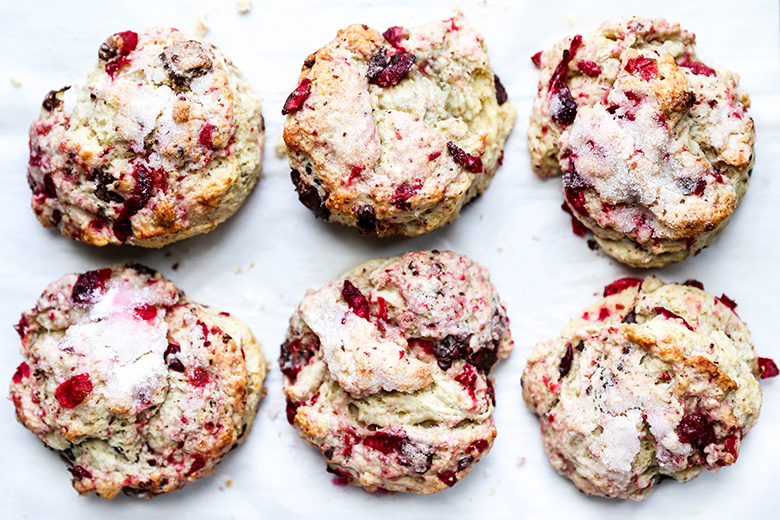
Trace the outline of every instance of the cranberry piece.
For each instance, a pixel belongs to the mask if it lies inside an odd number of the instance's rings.
[[[359,207],[356,213],[357,219],[356,225],[358,232],[362,235],[376,233],[376,219],[375,210],[373,206],[369,204],[364,204]]]
[[[187,477],[199,471],[204,468],[206,464],[206,460],[203,456],[195,453],[192,457],[192,463],[188,472],[187,473]]]
[[[137,48],[138,38],[137,32],[129,31],[122,31],[111,36],[101,44],[98,53],[99,58],[103,60],[109,60],[117,56],[125,56]]]
[[[687,58],[678,64],[681,67],[688,68],[693,74],[697,75],[714,76],[717,74],[715,70],[707,66],[700,62],[692,61]]]
[[[315,351],[319,349],[319,337],[310,335],[305,338],[313,337],[313,342],[305,343],[302,338],[287,339],[282,345],[280,355],[278,360],[281,370],[286,377],[293,381],[295,380],[302,367],[308,364]]]
[[[537,69],[541,69],[541,63],[542,51],[540,51],[531,56],[531,60],[534,65]]]
[[[125,243],[133,235],[133,231],[132,224],[129,218],[121,220],[115,222],[112,227],[112,230],[115,236],[120,242]]]
[[[88,374],[84,373],[72,377],[59,385],[55,391],[55,396],[61,405],[67,408],[73,408],[82,403],[93,390],[93,385]]]
[[[737,306],[737,303],[726,295],[722,294],[720,298],[718,298],[721,302],[722,303],[734,312]]]
[[[677,432],[679,437],[682,442],[692,444],[702,449],[711,444],[716,443],[716,438],[714,428],[705,415],[697,412],[683,417],[677,427]]]
[[[23,314],[17,324],[13,326],[14,329],[17,333],[22,340],[26,334],[26,330],[28,326],[28,323],[26,318]]]
[[[203,146],[207,148],[214,148],[213,139],[213,133],[216,128],[214,125],[207,123],[201,130],[199,134],[199,143]]]
[[[13,383],[19,384],[23,379],[30,377],[30,370],[29,366],[26,362],[22,362],[17,368],[12,378]],[[758,359],[764,359],[763,357]]]
[[[92,474],[86,469],[83,466],[77,465],[71,468],[67,468],[74,478],[79,480],[88,479],[92,478]]]
[[[311,92],[312,81],[308,78],[304,78],[293,92],[289,95],[284,104],[282,111],[282,115],[286,115],[301,108]]]
[[[494,343],[491,348],[487,346],[484,346],[469,356],[469,363],[475,366],[480,371],[486,374],[489,373],[492,368],[498,361],[498,349],[496,344]]]
[[[347,303],[352,312],[361,318],[368,319],[370,311],[369,302],[359,289],[352,284],[349,280],[345,280],[342,289],[342,296]]]
[[[54,184],[53,179],[50,173],[46,173],[43,178],[43,192],[46,198],[56,198],[57,194],[56,192],[56,188]]]
[[[370,82],[384,88],[391,87],[400,82],[408,73],[416,60],[415,56],[409,53],[404,52],[400,52],[391,57],[386,67],[374,77],[369,79]]]
[[[140,319],[144,321],[153,321],[157,316],[158,312],[157,307],[151,304],[145,304],[141,306],[134,309],[134,315]]]
[[[410,185],[406,183],[402,183],[397,187],[392,196],[393,205],[400,210],[409,210],[410,206],[407,201],[421,188],[421,184]]]
[[[383,34],[383,36],[393,47],[400,48],[399,42],[401,37],[405,31],[404,27],[398,26],[394,26],[387,29]]]
[[[377,302],[376,300],[377,306],[376,317],[381,320],[386,321],[388,318],[388,314],[386,300],[381,297],[377,297]]]
[[[80,274],[73,288],[71,297],[73,302],[77,304],[87,304],[91,303],[98,292],[102,292],[105,288],[106,283],[112,274],[110,267],[97,270],[93,270]]]
[[[473,365],[466,363],[464,366],[463,371],[454,377],[453,379],[462,385],[468,392],[472,399],[476,399],[476,390],[477,374]]]
[[[125,56],[118,56],[118,57],[106,63],[105,68],[108,75],[113,79],[115,78],[119,70],[125,65],[130,63],[130,60]]]
[[[593,61],[587,60],[582,60],[577,63],[577,66],[580,72],[587,76],[594,77],[598,77],[602,73],[602,69],[598,64]]]
[[[630,277],[626,277],[617,280],[611,283],[604,288],[603,296],[605,297],[616,294],[625,290],[631,287],[638,286],[642,284],[642,280],[637,278]]]
[[[566,81],[566,73],[569,64],[574,55],[581,44],[582,40],[581,35],[576,35],[572,40],[569,49],[563,51],[561,60],[554,71],[549,84],[550,106],[550,117],[557,125],[566,126],[572,124],[576,116],[577,106],[574,100],[569,87]]]
[[[565,352],[561,359],[559,366],[559,370],[560,378],[563,379],[570,371],[572,365],[573,359],[573,348],[571,343],[567,343]]]
[[[488,449],[489,444],[486,439],[479,439],[472,442],[468,447],[466,451],[471,452],[476,451],[478,455],[482,453]]]
[[[428,155],[428,160],[431,161],[435,160],[436,159],[440,156],[441,156],[441,152],[440,151],[436,151],[429,154]]]
[[[780,375],[780,371],[777,366],[775,362],[770,358],[758,357],[758,363],[760,375],[761,379],[765,379],[775,377]]]
[[[208,384],[211,379],[209,374],[207,370],[202,367],[196,367],[189,373],[188,380],[190,384],[196,387],[202,387]]]
[[[440,472],[436,475],[441,481],[449,487],[451,487],[458,482],[457,472],[446,470],[444,471]]]
[[[654,311],[659,315],[663,316],[666,319],[674,319],[681,320],[688,329],[692,331],[694,330],[688,322],[684,318],[668,309],[658,306],[660,307],[654,307]]]
[[[680,188],[684,195],[694,195],[699,196],[703,195],[707,184],[706,180],[702,178],[696,179],[688,177],[685,177],[677,181],[677,184]]]
[[[178,353],[182,350],[179,345],[169,342],[168,346],[165,351],[163,356],[170,370],[178,372],[183,373],[185,372],[185,368],[179,358],[174,355]]]
[[[136,163],[133,173],[135,183],[132,196],[125,200],[123,205],[117,215],[113,228],[114,233],[118,240],[125,242],[133,235],[133,229],[130,218],[136,214],[147,205],[153,194],[154,185],[153,180],[153,176],[146,167],[146,166],[140,163]]]
[[[642,56],[638,56],[628,60],[625,66],[626,71],[633,75],[637,75],[646,81],[653,79],[658,73],[659,69],[656,60]]]
[[[456,145],[452,142],[448,142],[447,147],[449,154],[453,157],[454,161],[464,167],[468,171],[474,173],[480,173],[483,169],[483,165],[480,157],[469,154]]]
[[[498,76],[494,74],[494,80],[496,92],[496,100],[499,105],[503,105],[508,99],[508,95],[503,85]]]
[[[704,285],[700,282],[694,279],[690,279],[683,282],[683,285],[689,286],[697,288],[701,290],[704,290]]]
[[[470,352],[469,343],[470,335],[448,335],[440,342],[433,344],[433,353],[437,360],[438,365],[442,370],[446,370],[450,368],[454,360],[469,354]]]
[[[393,453],[400,452],[405,436],[387,433],[377,433],[372,435],[365,437],[362,442],[367,447],[380,452],[386,455]]]
[[[286,406],[286,416],[289,424],[294,425],[294,419],[297,413],[297,409],[300,405],[297,403],[295,403],[288,398],[287,397]]]
[[[584,237],[587,233],[588,228],[577,219],[574,215],[571,209],[568,204],[565,202],[561,204],[561,208],[564,212],[568,213],[571,217],[572,232],[576,235],[580,237]]]
[[[566,202],[571,209],[584,217],[588,217],[588,211],[586,205],[586,200],[584,190],[591,186],[574,171],[564,172],[563,181],[564,194]]]

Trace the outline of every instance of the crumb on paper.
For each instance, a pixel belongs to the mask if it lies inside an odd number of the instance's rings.
[[[233,270],[235,274],[239,274],[243,272],[243,268],[240,266],[235,266],[233,269]]]
[[[497,248],[498,253],[499,252],[503,252],[503,247],[499,246]]]
[[[516,462],[517,467],[522,467],[524,466],[526,462],[526,458],[524,457],[519,457]]]
[[[282,136],[280,135],[276,138],[275,148],[275,152],[278,158],[282,158],[286,156],[287,152],[287,148]]]
[[[574,20],[573,16],[569,15],[567,15],[567,22],[568,24],[573,26],[574,24]]]
[[[249,269],[251,269],[255,267],[255,263],[253,260],[249,265]]]
[[[495,494],[496,490],[495,486],[493,487],[492,487],[488,493],[488,496],[493,496]]]
[[[266,415],[272,420],[274,420],[278,417],[279,413],[277,409],[273,408],[268,408],[266,412]]]
[[[233,480],[231,479],[227,479],[226,484],[227,487],[231,487],[233,484]]]
[[[542,241],[541,240],[538,236],[534,235],[532,235],[531,239],[538,242]]]
[[[178,270],[179,266],[179,262],[177,262],[172,265],[172,269],[175,271]]]
[[[480,214],[480,220],[483,220],[484,218],[484,214]]]
[[[237,10],[239,14],[245,14],[249,12],[252,8],[252,1],[250,0],[239,0],[236,5]]]
[[[195,35],[199,37],[203,37],[209,32],[209,28],[206,22],[207,14],[205,13],[201,13],[196,16],[194,27],[194,31]]]
[[[11,84],[15,87],[17,88],[22,86],[22,80],[16,76],[11,76],[9,79]]]

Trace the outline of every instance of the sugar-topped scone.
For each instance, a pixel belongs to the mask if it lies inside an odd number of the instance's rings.
[[[284,374],[288,419],[307,442],[321,451],[329,471],[366,490],[408,491],[423,494],[433,493],[454,485],[491,449],[496,432],[492,414],[495,401],[491,370],[500,358],[507,358],[513,346],[504,309],[485,269],[464,256],[450,252],[428,251],[366,262],[318,290],[308,293],[294,314],[278,361]]]
[[[305,59],[297,87],[284,104],[283,113],[288,115],[283,131],[293,180],[301,202],[322,219],[356,227],[361,234],[417,236],[457,219],[463,206],[486,189],[502,160],[504,143],[517,117],[505,90],[491,68],[483,37],[458,16],[411,29],[395,26],[381,33],[364,25],[352,25],[338,32],[336,39]]]
[[[634,267],[660,267],[699,253],[722,232],[745,193],[753,165],[754,125],[746,110],[751,104],[747,94],[738,90],[738,75],[700,60],[696,53],[694,35],[662,19],[631,18],[604,23],[597,31],[565,39],[533,58],[541,69],[538,94],[533,107],[528,137],[532,166],[537,175],[546,177],[562,173],[567,210],[592,233],[603,250],[617,259]]]
[[[216,47],[187,37],[175,29],[155,28],[139,33],[127,31],[112,35],[98,48],[98,62],[76,94],[75,107],[66,107],[63,90],[50,92],[44,100],[41,115],[31,125],[28,179],[33,194],[31,207],[44,227],[58,227],[63,235],[92,245],[125,244],[156,248],[213,229],[237,210],[260,177],[264,129],[260,101],[236,67]]]
[[[777,366],[771,359],[757,357],[748,330],[735,311],[736,304],[724,295],[718,298],[706,293],[700,283],[692,280],[683,285],[665,284],[655,277],[619,279],[605,288],[603,299],[584,310],[581,316],[571,321],[558,337],[546,338],[535,347],[522,376],[523,396],[530,410],[539,416],[544,447],[554,468],[586,493],[611,498],[644,499],[664,476],[684,482],[696,477],[704,468],[714,472],[737,461],[742,441],[759,418],[761,403],[760,378],[778,376]]]
[[[120,492],[149,497],[175,490],[212,472],[225,454],[248,437],[263,391],[267,366],[261,350],[247,326],[231,315],[193,302],[160,274],[134,263],[67,275],[48,286],[32,309],[24,313],[16,328],[22,340],[22,361],[13,376],[10,391],[18,420],[66,461],[76,489],[81,495],[93,492],[110,499]]]

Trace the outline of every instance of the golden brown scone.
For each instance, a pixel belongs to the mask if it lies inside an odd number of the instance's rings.
[[[39,437],[46,446],[60,453],[67,464],[77,491],[82,494],[94,493],[110,499],[120,492],[148,497],[175,490],[212,472],[224,455],[247,437],[263,393],[266,363],[259,345],[245,324],[227,313],[192,302],[169,281],[145,266],[126,264],[65,276],[45,289],[34,308],[24,313],[16,328],[22,340],[22,361],[13,377],[10,392],[18,420]]]
[[[744,196],[753,164],[754,125],[746,110],[750,104],[748,95],[737,90],[738,76],[726,70],[703,64],[696,55],[694,35],[662,19],[631,18],[604,23],[597,31],[567,39],[534,57],[541,69],[538,94],[534,104],[528,135],[532,166],[537,176],[546,177],[562,173],[566,210],[571,213],[581,236],[589,228],[604,251],[618,260],[635,267],[660,267],[696,254],[715,240]]]
[[[418,236],[457,219],[463,206],[486,189],[502,159],[504,143],[517,115],[491,68],[482,36],[458,16],[412,29],[392,27],[383,34],[364,25],[352,25],[338,32],[337,38],[305,60],[297,88],[289,97],[282,112],[288,115],[284,131],[292,178],[301,202],[322,219],[356,227],[361,234]]]
[[[92,245],[123,244],[156,248],[213,229],[237,210],[259,178],[265,130],[259,101],[234,65],[214,46],[188,38],[175,29],[155,28],[139,33],[127,31],[110,36],[98,49],[98,62],[77,94],[76,105],[70,111],[63,101],[64,89],[47,94],[40,117],[31,125],[28,179],[33,194],[32,208],[44,227],[58,227],[63,235]]]

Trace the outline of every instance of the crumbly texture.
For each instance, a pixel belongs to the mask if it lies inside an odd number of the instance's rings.
[[[309,292],[292,317],[279,360],[284,377],[288,419],[307,442],[322,452],[330,472],[370,491],[381,489],[429,494],[454,486],[491,447],[497,431],[492,416],[495,401],[491,371],[499,359],[507,357],[513,346],[504,309],[484,267],[451,252],[411,252],[403,256],[366,262],[315,292]]]
[[[223,456],[247,437],[264,391],[266,361],[250,330],[242,322],[228,314],[193,302],[160,274],[134,263],[66,276],[48,286],[34,308],[24,313],[16,328],[22,340],[22,361],[13,377],[10,392],[18,420],[40,438],[47,447],[59,452],[71,472],[75,489],[82,494],[94,492],[104,498],[112,498],[122,491],[129,495],[150,497],[177,489],[212,472]]]
[[[364,25],[352,25],[338,32],[337,38],[305,60],[297,88],[284,107],[290,112],[283,129],[292,176],[300,201],[325,220],[356,227],[363,234],[416,236],[446,224],[458,217],[462,206],[485,191],[502,160],[504,143],[517,115],[491,68],[482,36],[458,16],[412,29],[392,27],[383,34]]]
[[[738,75],[702,61],[696,55],[694,35],[662,19],[629,18],[605,23],[594,32],[565,39],[538,56],[541,72],[527,136],[533,171],[542,178],[564,173],[563,185],[568,211],[590,230],[604,252],[633,267],[660,267],[694,255],[713,242],[723,230],[745,193],[753,165],[754,125],[746,110],[751,104],[747,94],[738,90]]]
[[[546,338],[538,344],[529,359],[522,378],[523,396],[529,409],[540,417],[544,447],[554,468],[586,493],[611,498],[644,499],[664,475],[685,483],[705,469],[715,471],[737,460],[742,439],[757,422],[761,406],[760,371],[750,334],[725,297],[719,299],[694,286],[666,284],[651,276],[642,280],[630,278],[618,280],[605,289],[605,298],[588,308],[565,328],[559,337]]]
[[[92,245],[127,244],[156,248],[213,229],[237,210],[260,177],[264,132],[260,101],[235,67],[215,46],[188,38],[175,29],[155,28],[139,33],[127,31],[110,36],[99,48],[97,63],[76,95],[76,105],[68,112],[61,92],[52,91],[44,100],[41,115],[31,124],[28,181],[33,194],[31,207],[44,227],[58,227],[63,235]]]

